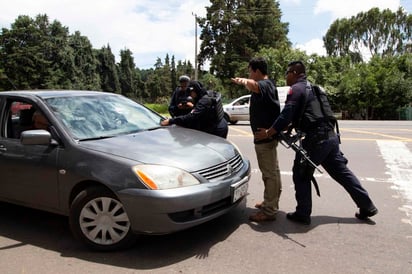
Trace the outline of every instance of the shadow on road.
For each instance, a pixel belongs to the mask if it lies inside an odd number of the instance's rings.
[[[314,229],[318,226],[330,224],[357,224],[364,223],[370,225],[375,225],[376,223],[372,220],[361,221],[355,218],[346,217],[320,216],[311,216],[311,225],[304,225],[292,222],[286,219],[286,213],[282,211],[279,211],[276,218],[276,221],[272,222],[258,223],[252,222],[248,222],[248,225],[254,230],[258,232],[272,232],[278,235],[284,239],[290,240],[302,247],[305,247],[305,245],[294,240],[289,235],[305,233]],[[246,209],[251,215],[257,209],[247,208]]]
[[[174,264],[192,257],[203,259],[208,257],[210,249],[216,244],[223,241],[245,221],[245,200],[238,207],[231,212],[207,223],[190,229],[169,235],[153,236],[140,236],[136,244],[131,249],[113,252],[94,252],[87,249],[73,237],[70,231],[67,217],[0,202],[0,236],[13,241],[10,245],[0,246],[0,250],[19,248],[28,245],[54,251],[60,253],[62,257],[72,257],[97,263],[135,269],[155,269]]]
[[[136,244],[130,249],[113,252],[94,252],[87,249],[73,237],[69,229],[67,217],[4,203],[0,203],[0,236],[8,239],[1,242],[12,242],[5,246],[0,246],[0,250],[20,248],[28,245],[57,252],[63,257],[70,257],[91,262],[139,270],[145,270],[156,269],[169,266],[193,257],[200,260],[205,259],[209,256],[209,252],[213,246],[225,240],[241,225],[246,223],[257,232],[272,232],[304,248],[306,246],[293,239],[293,234],[305,233],[321,225],[334,223],[357,224],[361,222],[355,218],[346,218],[327,216],[312,216],[312,225],[308,226],[292,223],[286,219],[286,212],[278,212],[277,221],[259,224],[248,221],[248,216],[253,213],[256,209],[246,207],[245,199],[238,207],[231,212],[207,223],[190,229],[169,235],[153,236],[140,236]]]

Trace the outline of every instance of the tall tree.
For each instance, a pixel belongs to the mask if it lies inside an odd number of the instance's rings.
[[[100,90],[100,78],[97,69],[97,59],[89,39],[85,36],[82,36],[80,32],[76,31],[74,34],[69,36],[69,46],[73,49],[74,57],[75,70],[73,76],[73,88],[79,89],[94,90]]]
[[[175,56],[173,55],[172,54],[171,65],[170,77],[171,79],[171,91],[173,91],[175,90],[177,86],[178,78],[176,68]]]
[[[207,14],[205,18],[198,18],[199,25],[202,29],[200,37],[202,41],[200,49],[199,60],[199,64],[203,65],[206,61],[210,60],[210,72],[217,75],[220,79],[228,81],[229,78],[234,76],[235,72],[241,67],[263,47],[279,47],[291,44],[287,39],[288,23],[281,23],[281,14],[278,1],[268,0],[211,0],[211,6],[207,7]]]
[[[119,72],[122,94],[126,96],[139,96],[138,89],[137,72],[135,68],[134,57],[133,59],[132,53],[129,49],[125,49],[120,51],[120,55],[121,59],[119,65]]]
[[[106,47],[102,47],[102,49],[98,51],[97,56],[99,63],[98,67],[99,72],[101,81],[101,88],[103,91],[107,91],[111,92],[120,93],[121,91],[120,83],[117,69],[115,61],[115,57],[112,52],[109,45]]]
[[[88,39],[77,32],[73,35],[69,35],[68,28],[64,27],[57,21],[49,22],[47,15],[38,15],[34,20],[27,16],[19,16],[12,26],[11,30],[3,29],[1,37],[0,55],[2,59],[2,64],[6,75],[10,83],[14,83],[15,88],[24,89],[46,89],[57,88],[100,89],[99,76],[96,70],[96,61],[92,47]]]
[[[67,54],[62,51],[67,48],[67,40],[68,30],[55,20],[51,25],[46,15],[38,15],[35,19],[25,16],[19,16],[11,26],[10,30],[3,28],[0,38],[0,56],[5,75],[14,86],[13,88],[24,89],[34,89],[57,88],[64,84],[65,75],[61,70],[61,64],[68,64],[70,67],[70,58],[66,58]]]
[[[338,19],[333,22],[323,39],[328,55],[339,56],[351,55],[357,62],[363,54],[363,51],[367,50],[371,56],[389,56],[400,55],[408,52],[412,52],[412,15],[407,13],[400,7],[397,12],[393,12],[388,9],[381,11],[377,8],[373,8],[366,12],[362,12],[348,19]]]

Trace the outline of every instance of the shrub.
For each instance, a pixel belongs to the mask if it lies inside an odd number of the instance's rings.
[[[168,104],[145,104],[145,106],[163,115],[168,115]]]

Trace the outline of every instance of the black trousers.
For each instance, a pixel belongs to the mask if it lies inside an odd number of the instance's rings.
[[[347,166],[348,161],[340,150],[339,145],[339,141],[337,136],[333,136],[328,139],[317,143],[311,142],[310,138],[305,138],[302,143],[303,147],[308,153],[312,161],[317,165],[321,165],[327,173],[345,189],[359,208],[368,210],[374,207],[374,205],[367,192],[362,186],[359,180]],[[295,188],[295,197],[297,202],[296,213],[303,216],[310,216],[312,211],[312,204],[311,181],[314,171],[315,170],[301,161],[301,155],[296,152],[293,168],[293,180]]]

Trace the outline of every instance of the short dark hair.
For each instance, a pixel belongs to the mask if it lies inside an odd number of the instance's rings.
[[[305,66],[302,61],[298,60],[297,61],[293,61],[288,64],[288,69],[289,67],[293,69],[294,72],[295,70],[297,74],[302,74],[300,73],[306,74],[306,70]]]
[[[249,62],[249,68],[250,68],[254,71],[256,71],[258,68],[260,71],[263,75],[267,75],[268,73],[268,66],[266,60],[262,57],[253,57]]]

